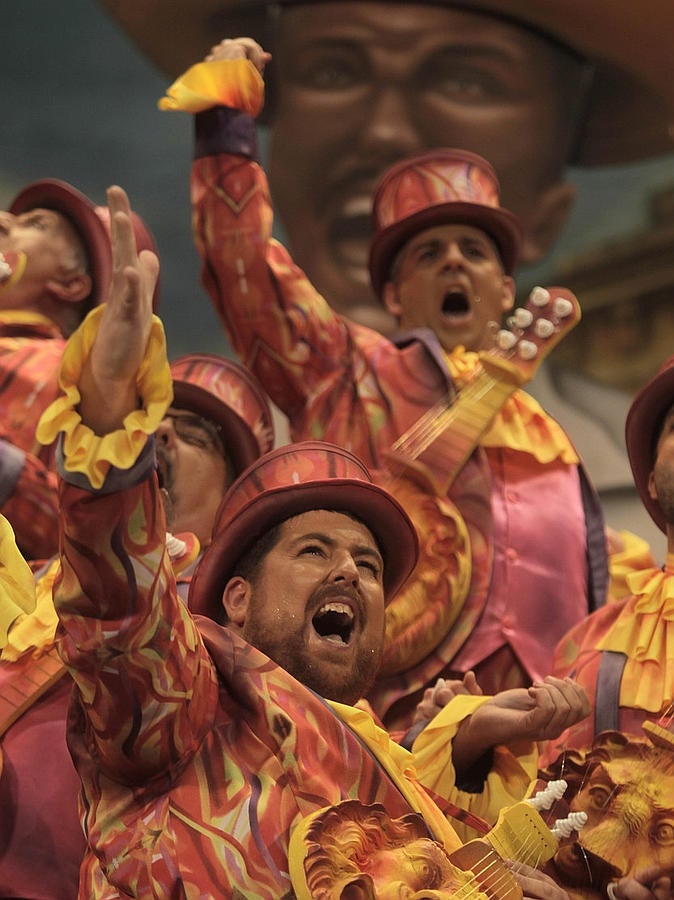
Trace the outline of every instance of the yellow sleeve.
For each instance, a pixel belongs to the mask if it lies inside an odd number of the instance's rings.
[[[523,741],[517,744],[501,745],[494,748],[492,767],[480,793],[469,793],[456,788],[456,775],[452,758],[453,740],[462,722],[491,697],[470,695],[458,695],[433,718],[416,739],[412,747],[413,764],[419,781],[430,790],[495,825],[500,809],[521,800],[527,795],[537,775],[538,752],[534,742]],[[463,841],[475,838],[475,831],[454,820],[452,824]]]
[[[13,530],[7,519],[0,514],[0,650],[6,646],[10,628],[22,617],[32,612],[36,606],[34,577],[30,568],[17,547]]]
[[[123,428],[102,436],[97,435],[83,423],[77,409],[80,399],[78,386],[84,365],[94,341],[104,307],[100,306],[92,310],[69,340],[65,348],[59,376],[59,384],[63,394],[44,411],[37,428],[38,441],[46,445],[51,444],[62,431],[65,471],[85,474],[94,490],[101,487],[110,468],[128,469],[133,465],[145,445],[148,436],[155,432],[172,400],[172,382],[166,351],[165,335],[161,321],[154,316],[145,356],[137,376],[137,385],[143,408],[131,412],[124,420]]]

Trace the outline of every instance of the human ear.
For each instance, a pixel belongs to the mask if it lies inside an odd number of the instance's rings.
[[[523,219],[524,234],[521,255],[521,263],[528,264],[537,263],[549,253],[561,232],[575,203],[576,188],[568,182],[559,182],[542,191],[532,214]]]
[[[658,500],[655,484],[654,472],[652,470],[649,475],[648,484],[648,493],[651,499]]]
[[[240,576],[235,576],[227,582],[223,591],[222,598],[222,603],[229,624],[241,629],[245,623],[247,616],[250,601],[251,591],[251,587],[250,582]]]
[[[87,298],[91,292],[92,288],[91,278],[85,272],[75,272],[64,276],[63,279],[51,279],[47,282],[46,287],[47,291],[55,298],[66,303],[78,303]]]
[[[382,299],[385,307],[397,320],[402,316],[402,305],[400,302],[398,292],[393,282],[387,281],[383,287]]]
[[[510,276],[503,276],[503,283],[502,310],[505,313],[510,311],[514,305],[516,293],[516,287],[515,280]]]

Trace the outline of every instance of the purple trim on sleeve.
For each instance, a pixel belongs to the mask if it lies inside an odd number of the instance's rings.
[[[108,494],[120,491],[134,486],[147,479],[156,467],[155,440],[153,435],[149,437],[142,451],[133,466],[128,469],[122,469],[111,467],[103,485],[98,491],[94,489],[84,474],[66,471],[64,467],[63,442],[63,436],[59,435],[56,447],[56,463],[59,474],[62,480],[80,489],[99,494]]]
[[[248,114],[235,109],[220,106],[198,113],[195,117],[195,136],[194,159],[223,154],[241,155],[258,162],[260,158],[258,150],[257,137],[255,120]]]
[[[0,506],[4,505],[11,496],[18,481],[25,463],[25,455],[24,451],[5,440],[0,440]]]

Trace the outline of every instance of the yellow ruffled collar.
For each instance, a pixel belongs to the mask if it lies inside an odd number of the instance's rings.
[[[620,703],[624,706],[643,709],[656,713],[674,700],[674,554],[667,554],[665,569],[653,568],[631,573],[625,579],[633,595],[625,603],[610,631],[598,644],[597,649],[624,653],[627,657],[621,685]]]
[[[516,390],[506,402],[480,441],[482,446],[495,448],[504,447],[530,454],[543,465],[558,459],[567,464],[577,464],[579,459],[574,448],[561,427],[549,417],[535,399],[522,390]],[[479,355],[460,346],[445,356],[452,379],[460,390],[475,376],[479,364]]]

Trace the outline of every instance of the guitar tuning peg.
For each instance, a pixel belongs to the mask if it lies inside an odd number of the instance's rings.
[[[516,326],[523,329],[529,327],[533,321],[533,315],[530,310],[521,307],[516,309],[513,316],[514,322]]]
[[[550,294],[548,290],[540,286],[536,286],[532,290],[529,296],[530,301],[534,306],[543,307],[550,301]]]
[[[553,307],[555,314],[558,318],[565,318],[572,314],[573,310],[573,304],[568,299],[559,297],[554,300]]]
[[[562,798],[568,787],[568,782],[563,779],[549,781],[544,788],[526,800],[539,812],[550,809],[554,804]]]
[[[550,320],[543,318],[536,320],[534,328],[536,336],[542,339],[547,339],[555,332],[555,326]]]
[[[570,837],[573,832],[578,832],[587,822],[587,814],[583,812],[571,812],[567,818],[556,820],[550,829],[552,833],[558,841]]]
[[[497,346],[504,351],[510,350],[516,343],[517,339],[513,333],[502,328],[497,334],[496,339]]]
[[[538,348],[536,344],[530,341],[522,340],[518,347],[518,354],[521,359],[525,361],[529,361],[535,358],[538,354]]]

